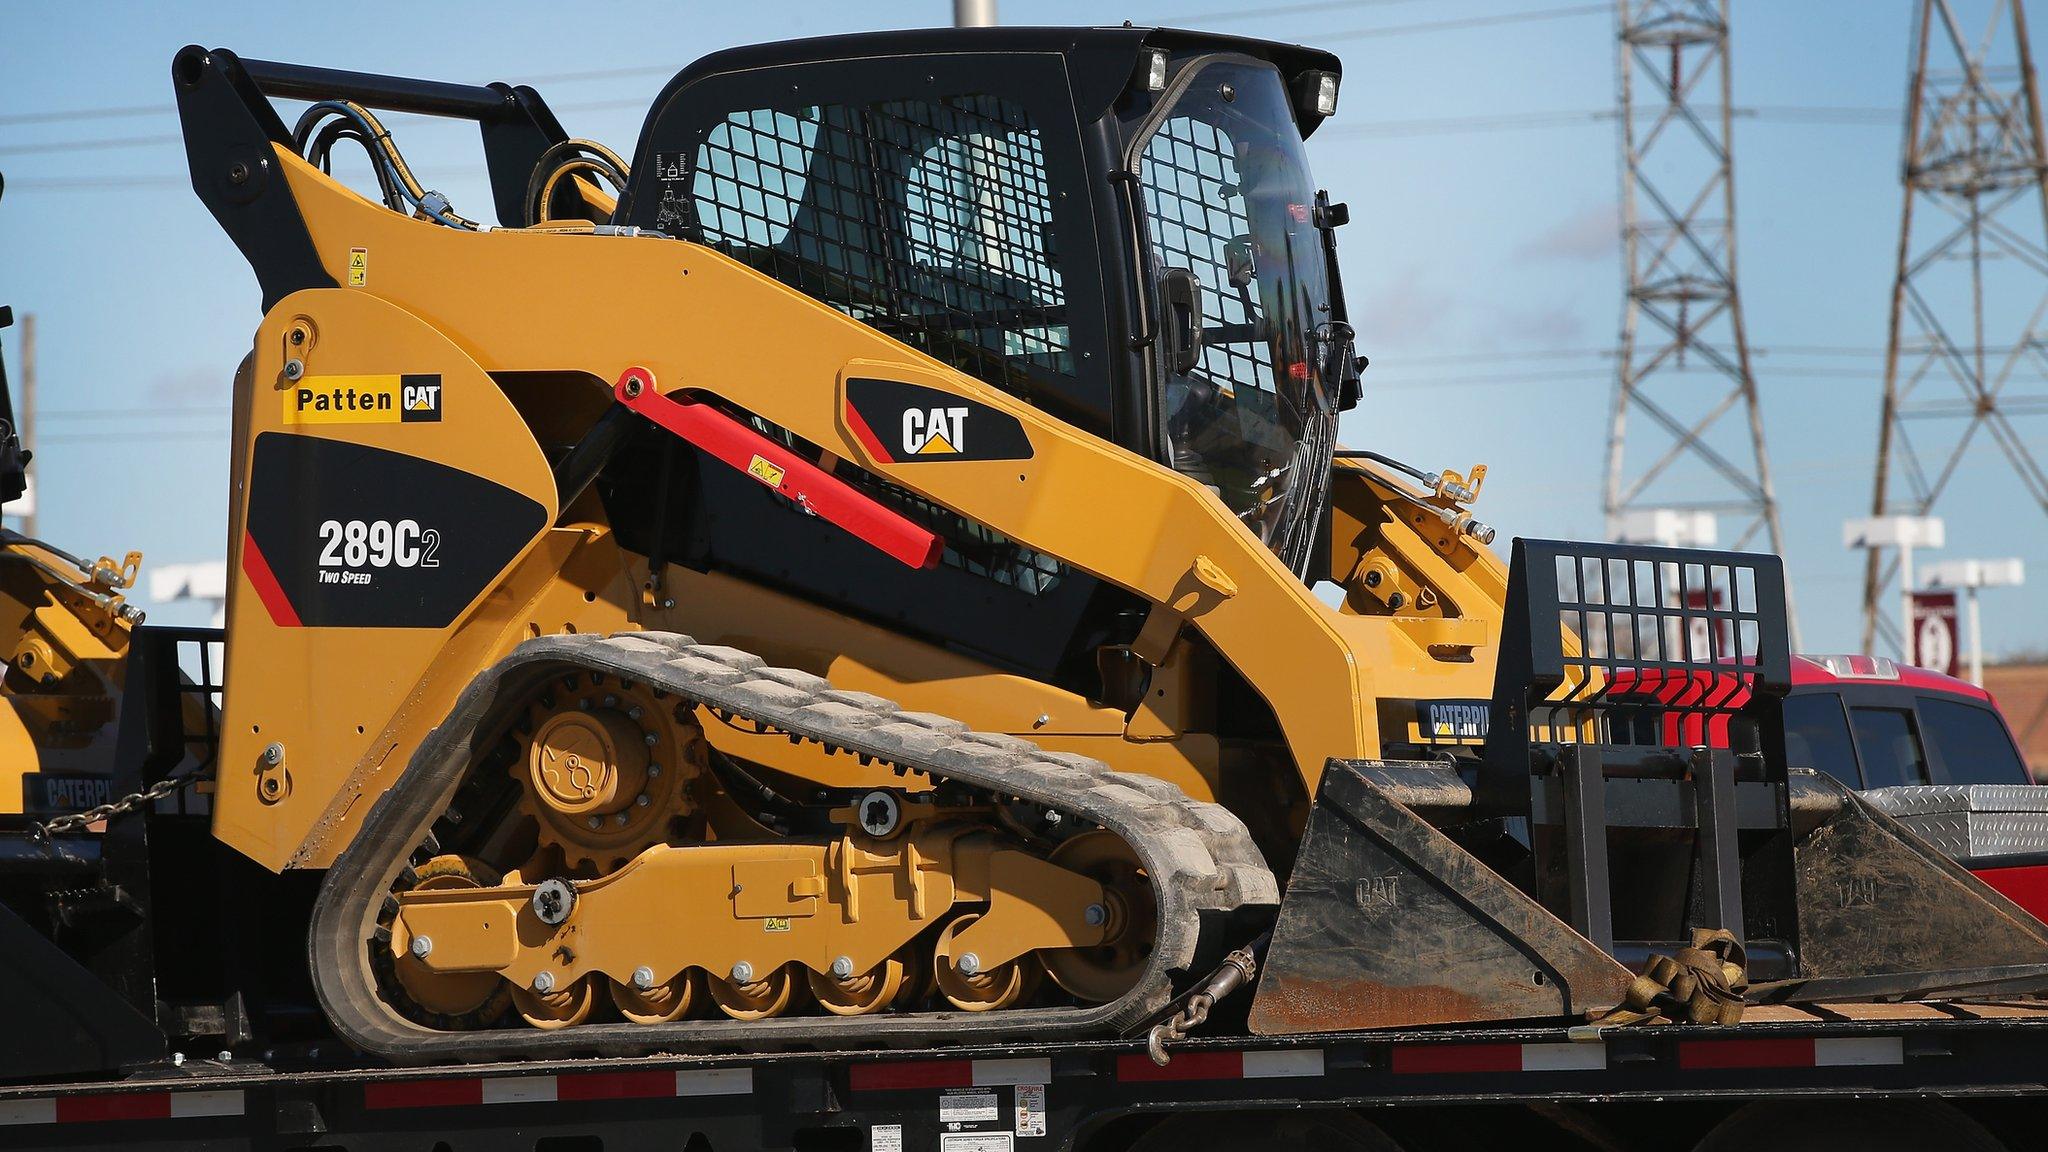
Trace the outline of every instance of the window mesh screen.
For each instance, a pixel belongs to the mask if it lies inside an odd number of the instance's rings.
[[[1219,384],[1229,395],[1242,386],[1271,392],[1274,370],[1270,341],[1253,338],[1255,317],[1253,259],[1249,244],[1239,239],[1251,233],[1230,136],[1215,126],[1189,117],[1167,119],[1145,147],[1141,177],[1146,200],[1154,259],[1162,267],[1188,269],[1208,288],[1201,296],[1205,335],[1199,371]]]
[[[1031,374],[1072,374],[1066,307],[1042,144],[1021,104],[991,96],[969,95],[934,100],[734,112],[707,136],[686,173],[687,199],[668,178],[677,158],[658,156],[665,221],[777,279],[986,382],[1021,394]]]

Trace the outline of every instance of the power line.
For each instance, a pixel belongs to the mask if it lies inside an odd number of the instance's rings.
[[[1233,10],[1156,17],[1159,24],[1192,24],[1198,22],[1224,22],[1284,15],[1292,15],[1417,2],[1417,0],[1323,0],[1315,3],[1304,3],[1247,10],[1241,7]]]
[[[1590,15],[1611,13],[1613,7],[1608,4],[1588,4],[1574,6],[1425,22],[1412,24],[1348,30],[1321,34],[1313,38],[1319,43],[1332,41],[1361,39],[1534,22]]]

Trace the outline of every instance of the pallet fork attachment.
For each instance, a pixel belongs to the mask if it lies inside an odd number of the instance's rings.
[[[2048,988],[2048,929],[1836,782],[1786,762],[1781,703],[1790,679],[1781,561],[1771,556],[1629,546],[1516,540],[1485,756],[1473,764],[1330,761],[1283,902],[1250,1016],[1252,1029],[1265,1035],[1541,1018],[1587,1018],[1617,1004],[1649,958],[1679,949],[1694,930],[1728,929],[1742,943],[1755,999],[1889,998],[1954,988]]]

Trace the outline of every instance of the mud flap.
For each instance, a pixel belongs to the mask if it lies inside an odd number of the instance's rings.
[[[1611,957],[1437,830],[1398,797],[1420,795],[1416,788],[1394,786],[1394,775],[1354,763],[1330,762],[1287,888],[1251,1011],[1252,1030],[1267,1035],[1537,1018],[1582,1017],[1620,1002],[1632,975]],[[1451,792],[1460,788],[1456,774],[1438,769]],[[1432,769],[1402,772],[1426,781]]]
[[[1794,872],[1799,922],[1801,978],[1774,989],[1780,996],[1796,989],[1799,999],[1811,1000],[1833,994],[1872,996],[1931,994],[1997,982],[1999,971],[2019,978],[2048,964],[2048,927],[1881,811],[1833,779],[1800,773],[1790,780],[1795,827]],[[2037,971],[2031,982],[2047,985]]]

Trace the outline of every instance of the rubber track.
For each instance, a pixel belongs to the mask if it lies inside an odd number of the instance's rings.
[[[393,787],[379,798],[358,835],[330,869],[314,911],[308,947],[316,990],[335,1030],[359,1048],[400,1063],[691,1051],[987,1042],[1009,1036],[1123,1035],[1166,1007],[1197,957],[1220,955],[1218,938],[1239,909],[1278,906],[1278,885],[1240,820],[1219,805],[1195,801],[1163,780],[1116,771],[1092,758],[1046,751],[1018,737],[974,732],[947,717],[903,711],[885,698],[837,689],[813,674],[767,666],[758,656],[672,633],[642,632],[611,636],[567,635],[530,639],[470,683],[447,719],[422,743]],[[787,1017],[747,1023],[721,1018],[660,1025],[598,1024],[548,1031],[522,1027],[440,1033],[392,1013],[377,994],[367,950],[380,904],[473,765],[504,729],[517,708],[548,680],[581,669],[638,681],[742,718],[933,776],[1048,805],[1111,831],[1133,846],[1154,882],[1161,930],[1146,972],[1132,991],[1113,1003],[1088,1007]]]

